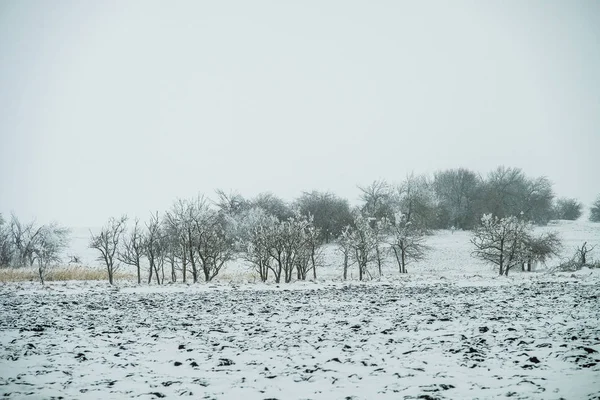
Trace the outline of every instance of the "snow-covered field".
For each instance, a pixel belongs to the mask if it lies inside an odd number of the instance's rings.
[[[495,270],[470,258],[469,232],[438,232],[428,240],[433,249],[426,261],[410,266],[408,275],[399,276],[392,262],[387,265],[384,278],[365,283],[340,281],[339,257],[330,249],[326,254],[326,266],[319,271],[320,282],[300,282],[289,285],[244,283],[250,275],[242,264],[231,266],[224,276],[237,278],[227,282],[224,278],[212,284],[144,286],[122,281],[114,288],[103,282],[52,282],[45,287],[36,282],[0,284],[0,397],[23,399],[97,399],[185,397],[216,399],[380,399],[417,398],[483,399],[501,397],[547,399],[600,399],[600,271],[587,269],[574,273],[515,273],[508,277],[495,277]],[[600,243],[600,225],[562,222],[549,228],[562,232],[566,258],[580,242]]]

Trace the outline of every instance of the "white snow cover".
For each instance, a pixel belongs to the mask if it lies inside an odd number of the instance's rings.
[[[47,399],[52,398],[79,399],[168,398],[175,396],[216,399],[397,399],[401,398],[482,399],[499,397],[545,399],[600,399],[600,271],[585,269],[576,273],[513,273],[508,277],[497,277],[493,268],[478,263],[469,256],[468,232],[438,232],[428,240],[433,249],[427,261],[409,266],[409,274],[400,277],[392,263],[386,267],[384,278],[366,282],[340,282],[340,258],[330,249],[327,253],[327,266],[319,271],[320,281],[277,285],[241,282],[249,276],[242,265],[232,267],[227,276],[240,279],[193,285],[177,283],[160,287],[121,282],[114,288],[103,282],[52,282],[44,287],[35,282],[0,284],[0,395],[9,398]],[[580,222],[555,224],[567,242],[566,255],[582,240],[598,243],[600,226]]]

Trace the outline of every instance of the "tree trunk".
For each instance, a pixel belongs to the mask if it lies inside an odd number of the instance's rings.
[[[402,274],[402,265],[401,260],[399,256],[398,252],[395,246],[392,246],[392,248],[394,252],[395,257],[397,261],[399,269],[399,273]]]
[[[348,254],[346,251],[344,254],[344,262],[343,279],[346,280],[347,280],[348,264]]]
[[[151,284],[153,273],[153,266],[154,262],[155,261],[151,260],[148,262],[150,263],[149,272],[148,280],[148,284]]]
[[[171,279],[172,283],[175,283],[176,281],[175,259],[173,259],[175,258],[171,259]]]
[[[500,248],[499,267],[499,275],[502,276],[504,272],[503,266],[504,258],[503,260],[504,248],[504,239],[501,239],[500,242]]]
[[[39,265],[38,270],[41,283],[43,285],[45,284],[44,279],[44,268],[42,263],[40,261]]]
[[[186,283],[187,279],[187,261],[185,248],[183,252],[182,263],[182,275],[183,283]]]
[[[154,267],[156,278],[157,284],[161,285],[159,273],[159,269],[158,265],[155,264],[155,269]]]
[[[379,246],[376,246],[376,255],[377,259],[379,276],[381,277],[382,275],[382,267],[380,251]]]
[[[402,273],[407,273],[406,266],[406,251],[403,247],[401,250],[401,255],[402,269]]]

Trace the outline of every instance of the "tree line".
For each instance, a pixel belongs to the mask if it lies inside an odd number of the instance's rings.
[[[334,242],[343,260],[343,279],[347,278],[349,269],[355,267],[361,280],[381,273],[384,260],[390,255],[397,264],[399,273],[406,273],[409,263],[423,258],[428,248],[423,242],[431,230],[444,228],[473,230],[474,256],[497,265],[501,275],[518,265],[531,270],[531,263],[542,261],[556,253],[559,243],[556,236],[534,237],[531,232],[531,224],[544,224],[553,219],[578,219],[583,205],[575,199],[555,198],[550,181],[546,177],[529,178],[518,168],[499,167],[485,177],[463,168],[440,171],[431,177],[411,174],[397,185],[379,180],[360,187],[360,205],[352,208],[347,200],[328,192],[306,192],[290,204],[271,193],[263,193],[249,200],[238,194],[217,190],[215,201],[201,195],[191,199],[179,199],[164,213],[155,213],[145,222],[125,217],[111,218],[99,233],[91,233],[89,246],[97,251],[111,284],[121,264],[135,267],[138,283],[155,281],[160,284],[179,279],[185,282],[211,281],[234,258],[244,258],[262,281],[289,282],[293,280],[316,279],[318,267],[322,264],[322,244]],[[0,217],[0,265],[17,267],[37,264],[41,281],[49,265],[60,260],[60,255],[68,244],[68,230],[55,223],[48,225],[22,224],[13,214],[8,222]],[[591,208],[590,220],[600,222],[600,196]]]

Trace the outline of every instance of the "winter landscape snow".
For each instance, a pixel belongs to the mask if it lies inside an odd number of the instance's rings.
[[[70,399],[167,398],[183,396],[214,399],[396,399],[400,398],[451,399],[522,398],[547,399],[600,399],[600,273],[587,269],[572,273],[550,273],[541,267],[536,273],[514,273],[507,277],[497,277],[494,269],[470,258],[469,232],[440,231],[427,238],[432,248],[427,260],[411,265],[408,274],[400,276],[390,262],[383,277],[366,282],[340,281],[339,256],[331,246],[326,253],[327,265],[319,270],[319,281],[287,284],[254,283],[244,264],[233,264],[221,279],[209,284],[136,285],[133,281],[120,281],[114,288],[103,282],[49,282],[44,288],[37,282],[7,283],[0,285],[0,394],[7,398],[61,398]],[[599,229],[593,224],[577,221],[557,223],[544,229],[559,229],[565,243],[565,256],[582,239],[598,241]]]

